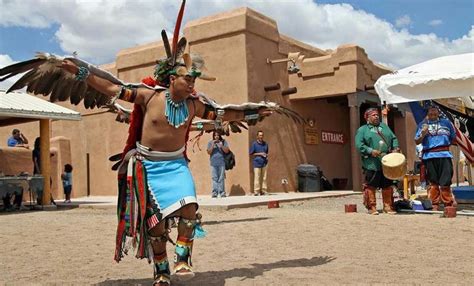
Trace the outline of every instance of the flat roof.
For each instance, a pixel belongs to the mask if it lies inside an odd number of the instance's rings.
[[[5,120],[13,117],[16,118],[43,119],[75,120],[81,120],[81,116],[80,113],[56,104],[50,102],[35,96],[20,92],[11,92],[7,94],[4,90],[0,90],[0,120]]]

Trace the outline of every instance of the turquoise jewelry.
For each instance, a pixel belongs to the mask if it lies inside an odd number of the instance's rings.
[[[196,126],[197,128],[197,130],[203,130],[204,128],[204,126],[202,122],[198,122]]]
[[[186,100],[182,100],[182,101],[177,103],[172,101],[170,94],[168,89],[165,93],[166,101],[165,116],[167,117],[168,123],[176,128],[178,128],[183,125],[184,125],[187,120],[189,116],[188,106],[187,108]]]
[[[89,70],[85,67],[81,67],[83,66],[79,67],[77,73],[75,75],[75,79],[78,81],[85,81],[88,77],[90,74]]]

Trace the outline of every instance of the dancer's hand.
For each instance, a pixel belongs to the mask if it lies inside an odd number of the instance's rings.
[[[428,133],[428,126],[427,124],[423,124],[421,132],[421,135],[424,136]]]
[[[78,68],[72,61],[66,59],[64,60],[63,60],[60,67],[69,72],[73,74],[75,74],[77,73],[79,69]]]

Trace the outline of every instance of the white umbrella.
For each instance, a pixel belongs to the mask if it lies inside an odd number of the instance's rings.
[[[389,104],[394,104],[415,101],[456,97],[467,98],[474,95],[474,53],[469,53],[465,54],[455,55],[437,58],[405,68],[379,78],[375,84],[375,89],[380,98],[382,103]]]

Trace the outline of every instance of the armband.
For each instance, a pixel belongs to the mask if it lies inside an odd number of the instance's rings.
[[[130,88],[122,87],[121,91],[118,98],[125,101],[130,102],[134,102],[137,94],[137,89],[135,88]]]
[[[90,71],[85,67],[81,67],[83,66],[79,67],[77,73],[75,75],[75,80],[80,81],[85,81],[88,77],[90,75]]]
[[[203,130],[204,126],[202,122],[198,122],[196,126],[197,130]]]
[[[260,115],[258,114],[258,110],[247,110],[245,111],[244,112],[244,118],[247,122],[248,121],[259,119]]]
[[[203,119],[207,119],[214,120],[217,118],[217,115],[213,107],[209,105],[205,104],[205,109],[203,117]]]

